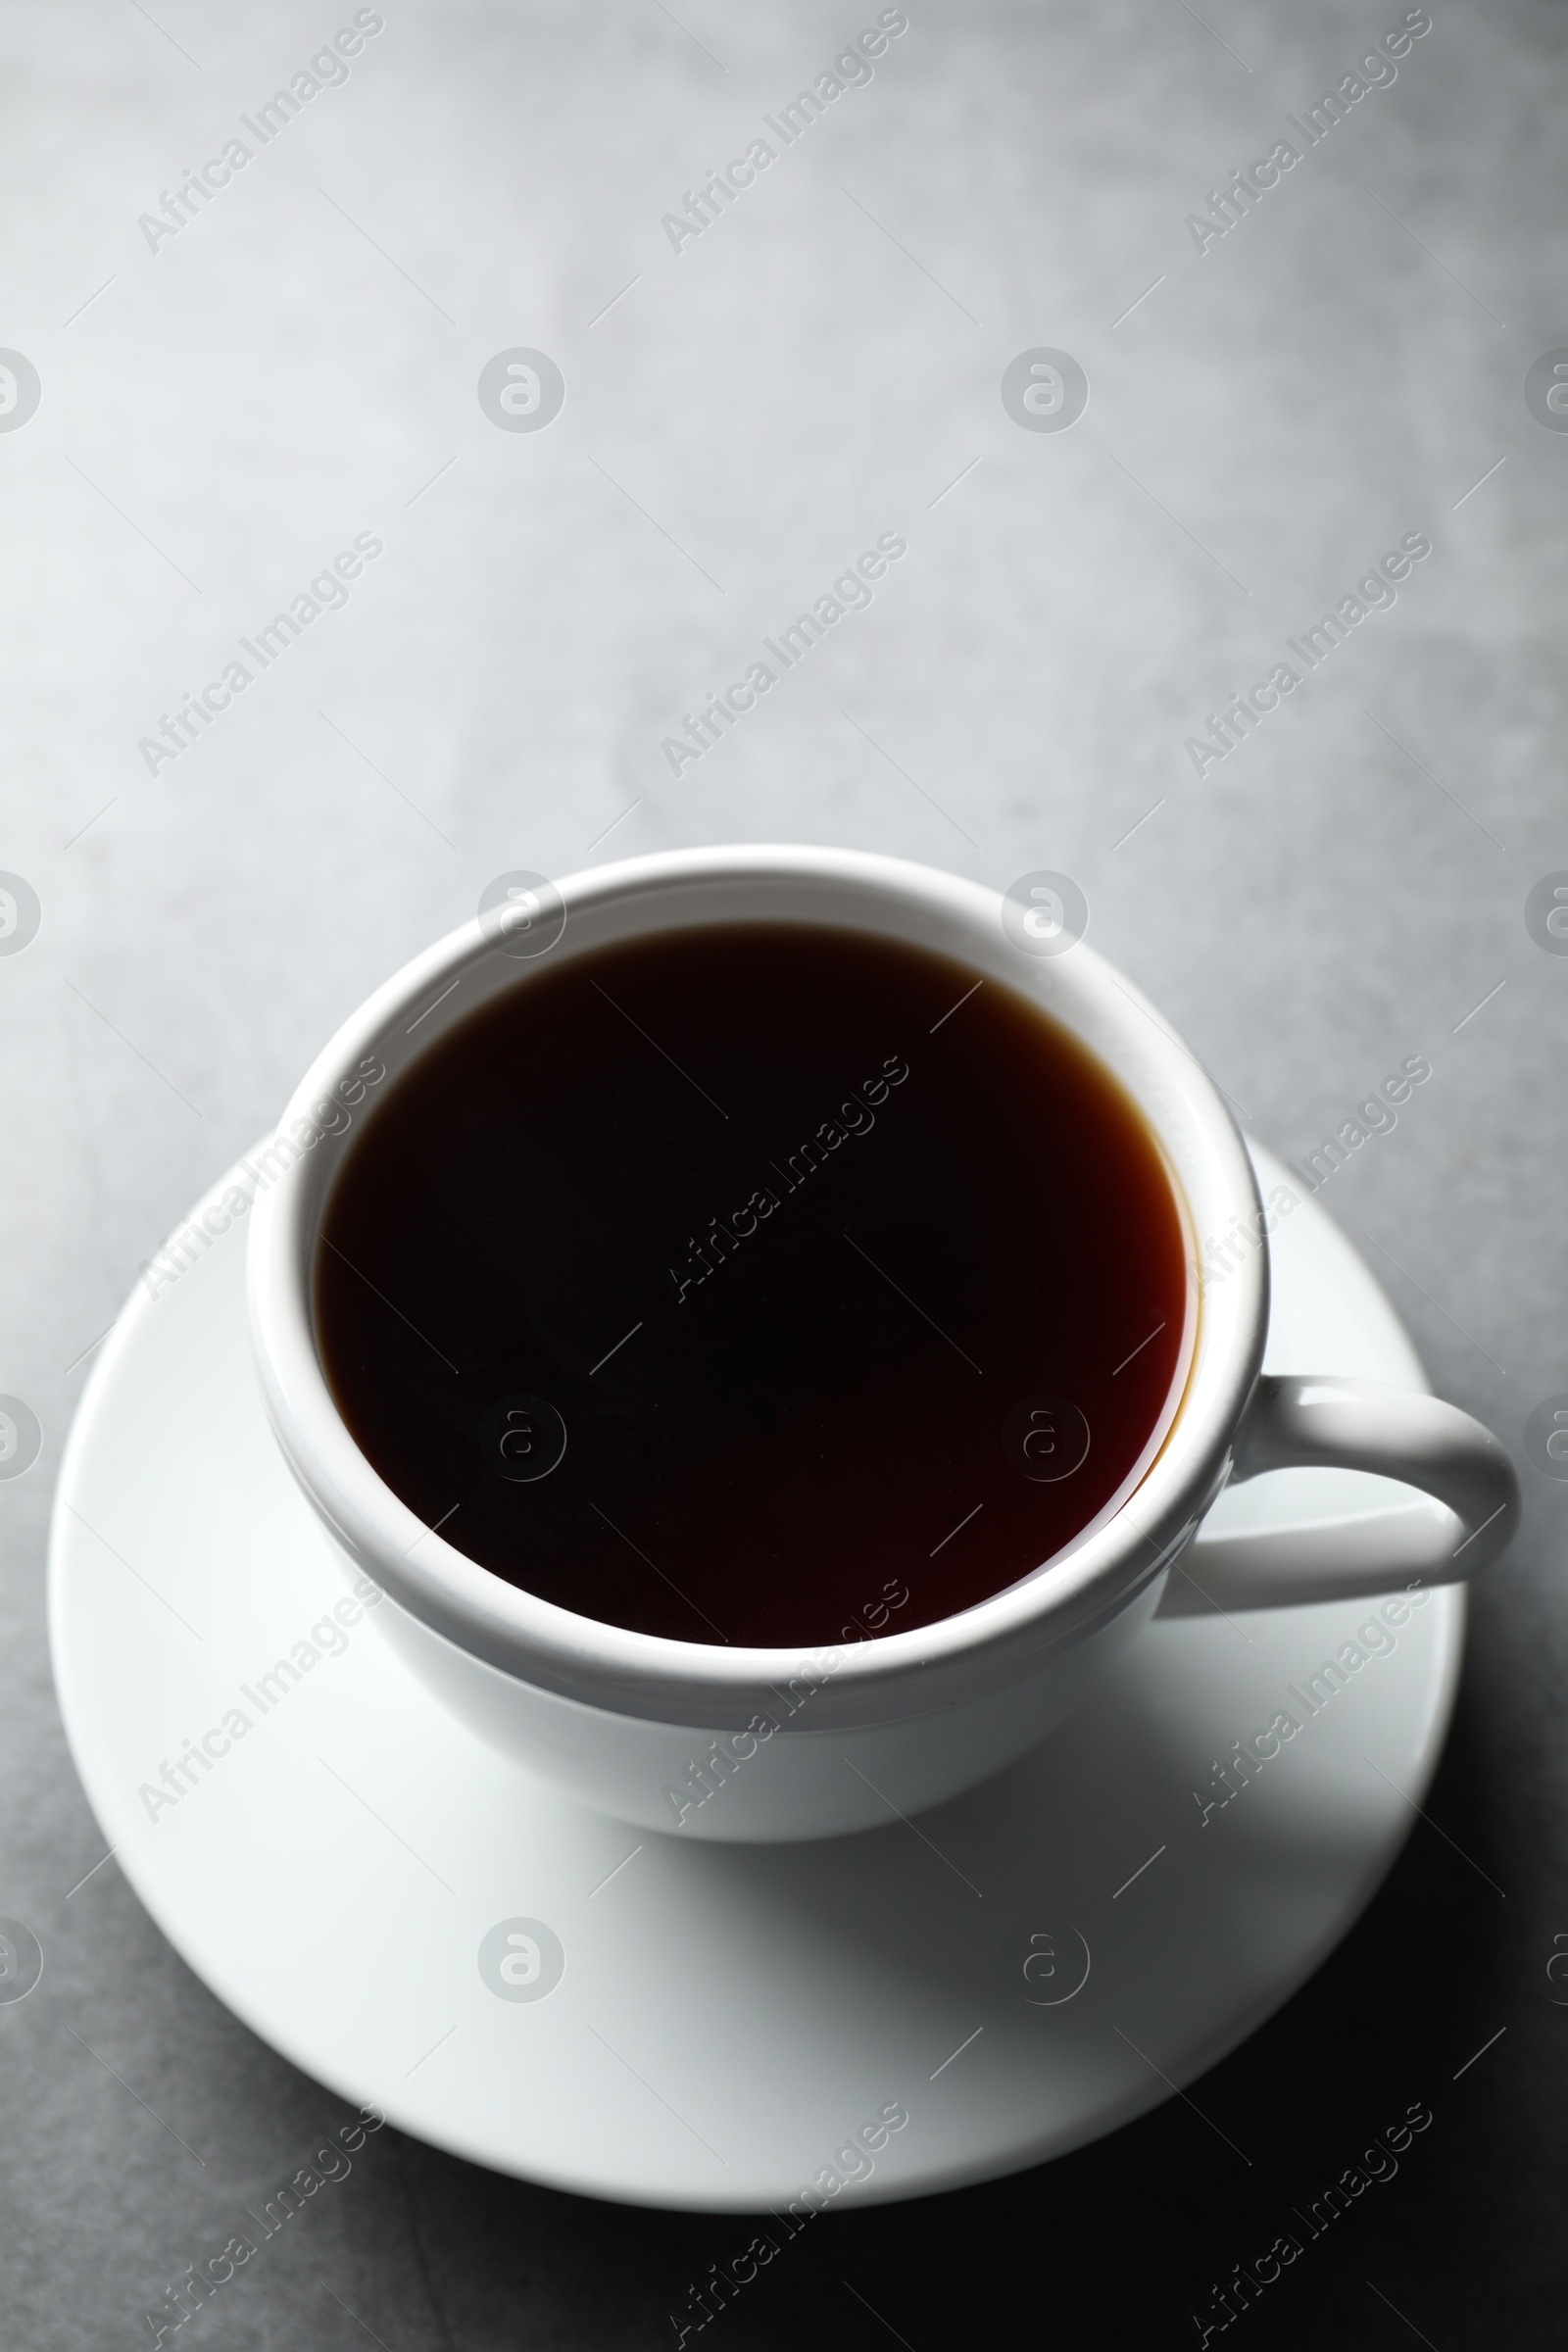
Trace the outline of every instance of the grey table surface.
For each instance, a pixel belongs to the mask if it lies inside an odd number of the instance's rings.
[[[340,2119],[333,2101],[237,2025],[167,1946],[102,1850],[55,1712],[44,1631],[44,1551],[54,1471],[93,1349],[159,1237],[262,1129],[336,1021],[415,950],[466,917],[495,874],[714,840],[799,839],[875,847],[1003,884],[1044,865],[1079,879],[1097,943],[1166,1008],[1258,1137],[1295,1155],[1332,1132],[1400,1057],[1426,1054],[1433,1078],[1325,1195],[1387,1283],[1444,1393],[1494,1424],[1521,1457],[1527,1529],[1476,1604],[1458,1719],[1428,1811],[1367,1918],[1288,2010],[1204,2082],[1203,2109],[1270,2162],[1248,2178],[1181,2100],[1082,2155],[992,2188],[848,2220],[721,2323],[729,2343],[1173,2342],[1286,2199],[1396,2099],[1433,2103],[1430,2149],[1248,2322],[1284,2344],[1557,2342],[1568,2017],[1547,1967],[1568,1932],[1568,1786],[1560,1746],[1565,1488],[1524,1453],[1530,1412],[1568,1386],[1563,961],[1525,902],[1568,858],[1561,777],[1568,439],[1526,372],[1564,339],[1566,21],[1546,4],[1433,5],[1430,28],[1221,237],[1188,220],[1403,20],[1399,6],[909,1],[906,30],[701,234],[675,238],[663,219],[835,58],[877,8],[387,3],[351,63],[263,141],[241,126],[355,12],[64,3],[6,15],[2,342],[37,369],[0,409],[5,533],[0,864],[37,893],[38,935],[0,961],[6,1151],[0,1385],[38,1414],[42,1454],[0,1490],[0,1912],[28,1924],[48,1958],[36,1995],[0,2008],[0,2342],[97,2351],[150,2339],[144,2314],[233,2210]],[[492,2178],[387,2131],[305,2226],[188,2328],[222,2347],[653,2346],[734,2227],[599,2206]],[[909,555],[721,745],[673,770],[663,740],[882,530],[905,533]],[[1224,760],[1194,758],[1188,739],[1408,533],[1433,552]],[[173,760],[140,747],[358,532],[384,543],[349,594]],[[567,392],[547,431],[499,431],[475,395],[482,366],[516,346],[550,354]],[[1007,363],[1040,346],[1071,353],[1091,394],[1070,431],[1021,430],[1000,395]],[[147,226],[184,174],[239,136],[251,156],[173,234]]]

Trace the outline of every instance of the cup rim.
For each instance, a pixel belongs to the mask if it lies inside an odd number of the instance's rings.
[[[771,843],[666,852],[582,870],[560,881],[566,955],[701,921],[823,921],[928,945],[1036,1002],[1100,1057],[1135,1102],[1164,1154],[1189,1225],[1188,1294],[1197,1324],[1185,1386],[1157,1453],[1113,1515],[1017,1583],[949,1618],[845,1646],[767,1648],[684,1642],[585,1618],[507,1583],[424,1525],[376,1473],[342,1421],[315,1348],[312,1295],[316,1239],[341,1155],[320,1149],[311,1109],[375,1057],[393,1084],[455,1024],[528,974],[479,916],[416,955],[359,1006],[321,1050],[286,1105],[273,1144],[292,1156],[255,1200],[246,1253],[252,1348],[266,1410],[291,1472],[338,1544],[402,1606],[461,1648],[523,1682],[612,1713],[672,1723],[744,1725],[777,1684],[808,1674],[815,1692],[808,1729],[917,1717],[1020,1677],[1121,1612],[1164,1573],[1230,1470],[1229,1444],[1260,1366],[1267,1322],[1268,1268],[1262,1209],[1250,1159],[1221,1096],[1163,1015],[1080,938],[1066,953],[1034,959],[1010,946],[995,888],[877,853]],[[1254,1216],[1254,1245],[1218,1280],[1201,1241]]]

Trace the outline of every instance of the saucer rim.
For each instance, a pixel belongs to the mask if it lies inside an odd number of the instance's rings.
[[[122,1363],[158,1300],[137,1285],[98,1355],[63,1450],[52,1513],[48,1570],[49,1635],[54,1677],[68,1746],[91,1809],[132,1891],[180,1959],[265,2045],[353,2105],[368,2104],[416,2138],[507,2178],[632,2208],[749,2216],[772,2211],[766,2203],[684,2188],[672,2197],[631,2169],[617,2176],[548,2161],[536,2150],[523,2163],[500,2143],[432,2120],[415,2106],[366,2096],[367,2084],[278,2030],[247,1987],[186,1936],[190,1911],[115,1818],[117,1799],[131,1823],[133,1798],[116,1780],[113,1758],[96,1742],[84,1703],[78,1706],[68,1614],[69,1551],[78,1542],[68,1520],[82,1462],[91,1452],[99,1413],[121,1377]],[[1168,2060],[1169,2082],[1181,2090],[1225,2059],[1287,2003],[1361,1919],[1399,1856],[1443,1755],[1462,1671],[1469,1587],[1433,1588],[1435,1644],[1423,1700],[1418,1770],[1400,1807],[1385,1814],[1375,1846],[1336,1898],[1333,1918],[1246,2007]],[[1157,2082],[1083,2109],[1069,2123],[1032,2142],[931,2166],[916,2182],[877,2176],[856,2186],[858,2205],[895,2204],[1009,2177],[1090,2144],[1163,2104],[1171,2089]],[[1381,1294],[1381,1287],[1341,1229],[1319,1209],[1318,1214]],[[1219,1642],[1223,1628],[1199,1621],[1192,1638]],[[308,1513],[308,1502],[290,1481],[291,1508]],[[983,1789],[954,1802],[983,1801]],[[497,1756],[495,1769],[515,1771]]]

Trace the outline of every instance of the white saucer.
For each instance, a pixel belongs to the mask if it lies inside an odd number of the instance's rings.
[[[1095,2139],[1193,2081],[1278,2008],[1348,1929],[1392,1863],[1431,1776],[1448,1721],[1463,1641],[1463,1591],[1440,1592],[1312,1717],[1288,1696],[1370,1616],[1364,1603],[1155,1622],[1098,1702],[1002,1779],[920,1821],[820,1845],[748,1849],[641,1835],[572,1807],[471,1738],[402,1669],[369,1614],[265,1712],[245,1694],[348,1591],[271,1439],[255,1393],[245,1325],[242,1220],[156,1300],[137,1289],[94,1370],[62,1464],[50,1567],[54,1669],[73,1753],[107,1839],[143,1903],[192,1968],[259,2035],[322,2082],[440,2147],[506,2173],[603,2197],[679,2208],[781,2209],[803,2184],[872,2169],[848,2194],[889,2200],[998,2176]],[[1426,1383],[1407,1337],[1367,1269],[1313,1201],[1280,1222],[1268,1368]],[[1335,1473],[1294,1473],[1222,1497],[1227,1525],[1312,1521],[1397,1499],[1398,1490]],[[1200,1822],[1215,1762],[1283,1707],[1302,1730],[1230,1804]],[[139,1789],[238,1706],[251,1728],[154,1819]],[[479,1961],[542,1921],[565,1961],[510,1992]],[[889,2106],[908,2117],[870,2158],[834,2155]],[[1257,1153],[1266,1186],[1285,1172]]]

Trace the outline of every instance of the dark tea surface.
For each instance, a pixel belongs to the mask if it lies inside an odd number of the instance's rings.
[[[1180,1351],[1186,1282],[1182,1227],[1162,1159],[1128,1099],[1074,1041],[1006,986],[927,952],[817,926],[752,925],[693,930],[541,967],[440,1040],[388,1093],[351,1148],[330,1198],[314,1278],[317,1339],[331,1390],[355,1440],[387,1484],[443,1539],[501,1578],[585,1617],[687,1642],[802,1647],[895,1633],[942,1619],[1016,1583],[1087,1526],[1141,1456],[1170,1390]]]

